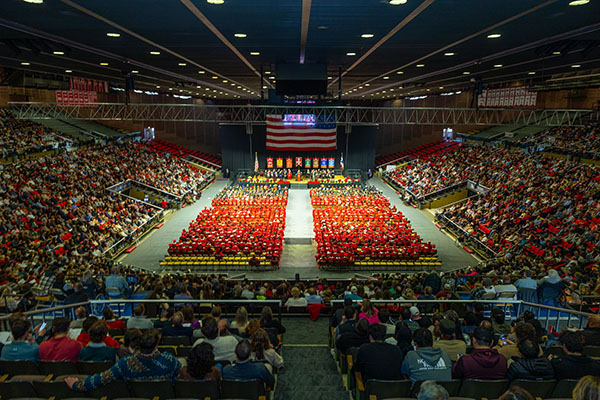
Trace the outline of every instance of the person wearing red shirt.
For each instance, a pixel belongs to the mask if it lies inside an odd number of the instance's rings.
[[[103,319],[107,324],[109,328],[109,330],[120,330],[124,333],[126,330],[126,325],[124,321],[116,319],[116,318],[113,311],[108,307],[106,307],[103,311]]]
[[[87,346],[91,340],[88,332],[91,327],[100,319],[94,316],[90,316],[84,320],[82,328],[82,332],[78,336],[76,340],[82,344],[82,346]],[[119,342],[110,336],[106,335],[103,340],[103,343],[108,347],[113,347],[117,348],[120,346]]]
[[[66,361],[77,362],[82,348],[81,343],[68,337],[70,325],[70,319],[63,317],[57,317],[52,322],[52,329],[53,337],[50,339],[42,342],[39,347],[40,360],[51,361]]]

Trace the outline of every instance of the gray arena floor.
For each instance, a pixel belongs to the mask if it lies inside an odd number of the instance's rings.
[[[261,272],[249,272],[244,275],[251,279],[272,279],[277,278],[294,279],[296,272],[303,278],[329,277],[343,278],[355,276],[355,272],[320,271],[316,265],[315,256],[316,248],[310,241],[314,237],[313,228],[312,209],[308,190],[291,189],[286,214],[285,242],[282,255],[281,268],[275,271]],[[168,244],[177,239],[181,233],[205,206],[209,206],[213,197],[226,185],[226,181],[217,181],[204,191],[202,198],[192,205],[184,208],[168,218],[163,227],[147,235],[133,252],[121,257],[120,261],[138,267],[155,271],[160,270],[159,263],[167,253]],[[369,182],[384,193],[397,208],[410,220],[413,227],[424,240],[436,244],[439,258],[442,263],[442,270],[451,270],[470,265],[476,265],[478,261],[456,244],[454,240],[436,228],[427,214],[414,208],[403,205],[397,193],[376,177]],[[237,276],[239,271],[225,271]]]

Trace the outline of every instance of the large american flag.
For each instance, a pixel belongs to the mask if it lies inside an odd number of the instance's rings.
[[[267,133],[266,150],[295,152],[296,151],[321,151],[336,150],[337,144],[337,135],[335,122],[322,122],[318,121],[301,123],[297,122],[285,122],[281,115],[267,115]]]

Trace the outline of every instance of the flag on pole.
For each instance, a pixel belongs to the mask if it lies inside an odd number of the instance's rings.
[[[340,163],[340,167],[342,171],[344,170],[344,166],[343,153],[341,153]]]
[[[259,168],[259,164],[257,156],[257,153],[255,153],[255,157],[254,170],[256,172],[258,172]]]

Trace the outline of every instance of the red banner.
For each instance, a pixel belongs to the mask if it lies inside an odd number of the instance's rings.
[[[97,93],[90,91],[64,90],[65,91],[57,90],[56,93],[56,104],[81,105],[93,105],[97,104]]]
[[[290,169],[291,168],[293,167],[293,161],[291,157],[287,157],[286,160],[286,168]]]
[[[302,167],[302,157],[296,157],[295,162],[295,167]]]
[[[267,168],[273,168],[273,159],[272,157],[268,157],[267,160]]]
[[[70,77],[70,90],[88,91],[103,92],[108,93],[108,82],[104,81],[100,81],[78,77]]]

